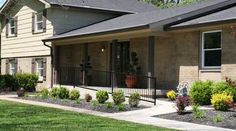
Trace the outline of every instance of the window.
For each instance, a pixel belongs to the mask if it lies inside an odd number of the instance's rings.
[[[44,30],[43,31],[44,22],[43,18],[44,19],[43,17],[43,13],[37,13],[36,15],[35,13],[35,18],[34,23],[35,21],[34,26],[35,24],[35,30],[34,28],[35,33],[43,32]]]
[[[205,68],[220,68],[221,66],[221,55],[222,47],[221,49],[222,39],[222,32],[220,31],[212,31],[210,32],[203,32],[202,37],[202,67]]]
[[[8,20],[8,27],[7,31],[8,29],[7,33],[8,31],[8,36],[16,36],[16,25],[17,27],[16,22],[16,18],[12,18]]]
[[[36,62],[36,75],[37,73],[39,77],[39,81],[43,81],[44,77],[44,60],[42,59],[37,59]]]
[[[17,65],[15,60],[11,60],[10,62],[9,60],[9,74],[12,75],[16,74],[17,70]]]

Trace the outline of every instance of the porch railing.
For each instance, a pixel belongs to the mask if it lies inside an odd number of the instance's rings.
[[[59,78],[58,83],[60,86],[67,85],[71,86],[76,87],[84,88],[97,91],[98,90],[106,90],[110,93],[112,94],[113,92],[117,90],[121,90],[125,93],[126,97],[128,97],[133,93],[139,93],[141,96],[141,100],[149,102],[156,104],[156,100],[157,96],[156,91],[156,78],[154,77],[145,76],[141,75],[130,75],[126,73],[113,72],[109,71],[91,70],[93,69],[83,70],[82,68],[78,67],[60,67],[59,70]]]

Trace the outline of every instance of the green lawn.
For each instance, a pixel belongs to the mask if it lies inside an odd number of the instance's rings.
[[[65,111],[57,109],[41,107],[15,103],[6,101],[0,101],[0,130],[20,130],[24,131],[29,130],[29,131],[36,130],[53,130],[57,131],[61,130],[84,131],[150,131],[169,130],[157,127],[138,124],[128,122],[124,121],[120,121],[107,118],[100,117],[84,114],[77,113],[73,112]]]

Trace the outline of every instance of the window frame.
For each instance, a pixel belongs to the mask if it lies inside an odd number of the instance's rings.
[[[43,58],[42,59],[40,58],[40,59],[37,59],[35,61],[36,64],[35,64],[35,71],[39,78],[39,79],[38,81],[43,81],[44,80],[44,76],[43,76],[44,74],[42,72],[44,72],[45,69],[44,69],[43,63],[44,64],[44,61]],[[39,67],[39,62],[41,62],[42,67]],[[41,73],[39,72],[42,71]],[[42,73],[42,74],[41,73]],[[40,75],[41,74],[41,75]]]
[[[44,17],[43,19],[44,15],[43,17],[43,12],[38,12],[40,13],[35,13],[34,22],[34,33],[43,33],[44,31],[44,27],[43,29],[44,23]],[[38,15],[41,14],[42,16],[42,20],[40,21],[38,21]],[[42,23],[40,24],[42,24],[42,29],[39,30],[38,28],[38,24]]]
[[[8,37],[15,37],[16,35],[16,29],[17,25],[16,27],[15,23],[16,25],[15,18],[10,18],[8,21],[8,30],[7,28],[8,32]],[[13,21],[14,26],[11,26],[11,21]],[[14,33],[11,32],[11,29],[14,29]]]
[[[203,69],[221,69],[221,66],[205,66],[205,52],[208,51],[221,51],[222,53],[222,42],[223,44],[222,30],[215,30],[213,31],[208,31],[202,32],[201,39],[202,37],[201,52],[201,58],[202,56],[201,61],[201,65]],[[220,37],[221,41],[220,46],[221,46],[220,48],[206,49],[204,49],[205,42],[204,44],[205,38],[205,34],[209,34],[210,33],[221,33],[221,39]]]

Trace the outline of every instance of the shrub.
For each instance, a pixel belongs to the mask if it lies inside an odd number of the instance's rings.
[[[222,115],[221,114],[217,114],[217,115],[213,117],[213,121],[214,123],[218,123],[223,121]]]
[[[227,94],[228,93],[222,93],[220,94],[214,94],[212,97],[211,102],[213,106],[215,109],[215,110],[226,111],[230,108],[230,104],[233,103],[233,98],[232,96]]]
[[[123,91],[121,90],[113,92],[112,98],[113,96],[113,102],[117,105],[121,104],[121,103],[125,102],[125,96]]]
[[[172,101],[174,101],[175,100],[177,95],[175,91],[173,90],[169,91],[167,93],[167,98]]]
[[[77,90],[72,90],[69,94],[69,99],[74,100],[75,100],[79,99],[80,95],[80,92]]]
[[[60,97],[59,96],[59,88],[58,87],[54,87],[51,91],[50,93],[51,97],[56,98]]]
[[[119,112],[120,111],[125,111],[126,107],[124,104],[118,104],[120,105],[116,105]]]
[[[90,102],[92,100],[92,96],[90,94],[86,94],[85,96],[85,100],[86,102]]]
[[[23,73],[25,74],[15,74],[13,77],[15,80],[18,88],[23,88],[28,91],[35,91],[35,87],[37,86],[38,80],[38,76],[34,74],[29,74]]]
[[[108,92],[107,91],[103,91],[101,90],[96,93],[96,98],[99,103],[104,104],[109,98]]]
[[[189,95],[190,95],[190,99],[194,102],[193,103],[201,105],[209,105],[210,103],[212,93],[211,88],[211,87],[213,83],[214,82],[209,81],[205,82],[199,81],[194,83],[193,83],[192,87],[191,87]]]
[[[205,117],[205,116],[204,112],[199,109],[199,105],[194,105],[192,106],[193,110],[193,114],[195,118],[200,119]]]
[[[43,98],[47,98],[49,94],[49,92],[47,88],[42,89],[39,93],[39,96]]]
[[[113,103],[109,102],[106,103],[106,108],[109,109],[111,109],[113,107]]]
[[[95,108],[99,105],[99,102],[95,100],[94,100],[90,103],[92,103],[92,107]]]
[[[140,94],[138,93],[134,93],[130,95],[129,100],[129,105],[132,107],[138,107],[138,106],[140,99]]]
[[[58,97],[61,99],[68,99],[69,97],[69,90],[63,87],[60,87],[59,90],[58,94],[59,92]]]
[[[225,82],[219,82],[215,84],[212,86],[212,94],[217,94],[224,93],[224,92],[228,94],[233,96],[233,99],[236,103],[236,88]]]
[[[176,98],[176,102],[177,112],[178,114],[182,114],[185,110],[186,107],[190,105],[190,100],[188,96],[179,96]]]

